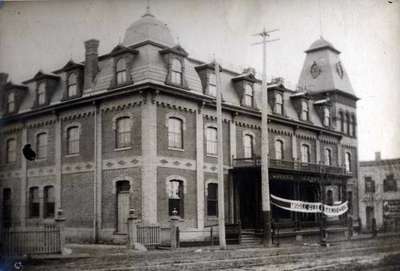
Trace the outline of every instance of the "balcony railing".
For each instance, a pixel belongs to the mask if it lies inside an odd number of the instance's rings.
[[[293,170],[297,171],[315,173],[323,173],[337,175],[346,175],[350,176],[352,172],[348,172],[344,166],[342,167],[328,166],[323,164],[307,163],[302,162],[297,160],[291,161],[287,160],[269,159],[269,168],[274,169]],[[233,159],[233,168],[252,167],[256,167],[261,166],[261,157],[255,157],[253,158],[241,158]]]

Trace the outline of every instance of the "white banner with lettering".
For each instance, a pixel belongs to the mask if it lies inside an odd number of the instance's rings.
[[[320,203],[300,201],[296,200],[290,200],[275,196],[271,194],[271,203],[276,206],[280,208],[295,212],[310,213],[323,213],[328,216],[338,216],[343,214],[348,211],[348,203],[347,201],[343,203],[335,205],[328,205]]]

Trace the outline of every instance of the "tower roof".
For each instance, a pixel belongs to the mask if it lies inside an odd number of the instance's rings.
[[[353,89],[346,71],[339,57],[340,53],[332,44],[321,37],[321,38],[312,43],[308,50],[305,51],[306,56],[301,74],[298,82],[298,86],[303,88],[303,90],[311,94],[315,93],[333,91],[339,91],[356,98]]]
[[[310,52],[319,50],[324,49],[328,49],[332,50],[337,53],[339,54],[341,52],[335,48],[330,42],[326,40],[322,37],[319,38],[319,39],[313,42],[309,48],[304,52],[308,53]]]
[[[138,20],[129,26],[129,27],[126,31],[123,41],[123,45],[127,47],[133,45],[149,40],[170,47],[176,44],[175,43],[174,39],[169,29],[166,24],[155,18],[155,16],[151,13],[148,7],[146,13]]]

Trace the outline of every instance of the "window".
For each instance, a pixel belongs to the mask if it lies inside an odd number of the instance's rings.
[[[344,132],[344,116],[343,112],[339,112],[340,118],[340,131],[343,132]]]
[[[354,115],[353,114],[351,118],[352,122],[352,136],[356,137],[356,119]]]
[[[31,187],[29,191],[29,215],[31,218],[35,218],[40,216],[40,207],[39,192],[39,188],[37,187]]]
[[[79,153],[79,142],[80,138],[79,133],[79,127],[75,126],[71,127],[70,126],[67,130],[67,154],[75,154]]]
[[[301,162],[304,163],[310,163],[310,147],[308,145],[304,144],[301,147]]]
[[[351,154],[348,152],[346,152],[345,155],[345,167],[347,172],[351,172],[352,171],[351,162]]]
[[[209,183],[207,187],[207,215],[210,216],[217,216],[218,214],[218,185],[215,183]]]
[[[350,117],[348,113],[346,113],[346,120],[347,124],[346,131],[347,129],[347,134],[351,135],[351,124]]]
[[[208,127],[206,131],[206,144],[207,154],[216,155],[217,153],[217,128],[212,127]]]
[[[308,102],[306,101],[302,101],[301,104],[301,119],[304,120],[309,120],[309,109]]]
[[[131,131],[130,118],[128,117],[122,117],[116,120],[116,148],[120,148],[129,147],[131,144]]]
[[[183,149],[183,121],[178,118],[172,117],[168,119],[168,146],[172,148],[176,148]]]
[[[348,128],[347,123],[347,118],[346,114],[341,115],[343,116],[342,125],[342,132],[345,134],[347,134],[348,130],[347,132],[347,126]]]
[[[216,77],[215,73],[209,73],[208,84],[208,95],[210,95],[215,97],[217,95],[216,82]]]
[[[41,133],[37,135],[36,140],[36,147],[37,157],[38,159],[42,159],[46,158],[47,154],[47,134],[45,133]]]
[[[253,105],[253,89],[251,85],[247,84],[246,83],[244,91],[243,104],[246,106],[252,107]]]
[[[37,101],[38,105],[42,105],[45,104],[46,100],[45,85],[45,83],[40,83],[38,87],[37,96]]]
[[[77,95],[77,77],[75,73],[71,73],[68,78],[67,85],[67,91],[68,97],[72,97]]]
[[[9,93],[7,103],[7,111],[10,113],[15,111],[15,94],[16,93],[13,92]]]
[[[16,140],[14,139],[8,139],[6,145],[7,151],[6,156],[7,154],[6,161],[8,163],[15,162],[16,160]]]
[[[282,140],[276,140],[275,143],[275,159],[279,160],[283,160],[284,158],[284,144]]]
[[[245,134],[243,139],[244,153],[244,158],[251,158],[253,157],[254,149],[253,149],[254,147],[253,136],[249,134]]]
[[[177,215],[183,218],[184,216],[184,194],[183,181],[177,180],[172,180],[168,182],[169,186],[168,188],[169,208],[169,216],[173,215],[173,211],[175,210],[177,211]]]
[[[330,127],[330,111],[328,107],[324,107],[324,117],[323,122],[324,126],[328,127],[329,125]]]
[[[332,164],[332,151],[330,149],[326,148],[325,151],[325,161],[324,161],[326,166],[331,166]]]
[[[127,73],[126,62],[124,58],[121,58],[117,61],[116,66],[116,79],[117,85],[123,84],[127,82]]]
[[[173,59],[172,61],[171,68],[171,81],[173,84],[180,85],[182,84],[182,66],[181,62],[177,59]]]
[[[11,226],[11,222],[12,216],[11,217],[12,207],[11,190],[10,188],[6,188],[4,189],[3,190],[3,200],[2,204],[3,214],[2,213],[3,221],[3,226],[5,227],[9,227]]]
[[[392,174],[388,175],[387,175],[383,182],[384,193],[385,192],[396,192],[397,190],[397,186],[396,179],[394,179],[394,175]]]
[[[275,96],[275,103],[274,112],[278,114],[283,114],[283,95],[280,93],[276,93]]]
[[[43,213],[45,218],[50,218],[54,217],[55,213],[55,198],[54,187],[52,186],[47,186],[45,187],[44,188],[44,213]]]
[[[363,178],[365,179],[365,193],[374,193],[375,191],[375,184],[374,180],[371,179],[373,178],[365,176],[367,177]]]

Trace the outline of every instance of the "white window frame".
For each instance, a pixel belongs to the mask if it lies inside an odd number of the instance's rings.
[[[309,119],[309,106],[308,101],[304,100],[302,101],[301,102],[301,119],[305,121],[308,121]]]
[[[16,162],[17,154],[16,150],[17,144],[17,142],[15,138],[8,138],[6,142],[6,161],[7,163],[11,163]],[[13,142],[13,146],[11,146],[11,142]]]
[[[184,120],[178,117],[174,116],[170,116],[167,121],[168,121],[168,148],[177,149],[184,149]],[[174,124],[179,124],[180,125],[176,125]]]
[[[67,82],[67,93],[68,97],[73,97],[77,95],[78,93],[78,86],[77,82],[78,80],[77,75],[76,73],[72,73],[70,74],[69,74]]]
[[[123,56],[116,61],[116,81],[117,85],[121,85],[126,83],[127,81],[127,65],[126,60]]]
[[[253,86],[252,86],[249,84],[245,84],[243,98],[243,105],[250,107],[253,107],[253,101],[254,91]]]
[[[172,83],[176,85],[182,85],[183,73],[183,66],[181,62],[181,61],[176,58],[173,58],[171,61],[171,83]]]
[[[46,159],[48,154],[48,133],[43,131],[39,131],[41,132],[36,133],[35,137],[36,143],[35,148],[36,146],[36,155],[37,159]],[[44,144],[41,144],[40,139],[41,136],[44,136]]]
[[[216,74],[210,72],[208,75],[208,92],[207,94],[211,96],[216,97],[217,95],[217,89],[216,78]]]
[[[274,112],[278,114],[283,115],[283,94],[281,93],[275,93],[275,101]]]
[[[7,111],[10,112],[14,112],[16,107],[15,106],[15,94],[14,92],[10,92],[8,95],[7,100]]]
[[[307,144],[303,143],[301,146],[301,162],[304,163],[310,163],[311,161],[311,149],[309,144]]]
[[[213,126],[206,126],[206,132],[205,130],[206,138],[206,151],[207,155],[212,156],[216,156],[218,153],[218,132],[217,127]],[[214,138],[214,134],[209,134],[212,132],[211,131],[215,132],[215,136]],[[210,137],[213,136],[213,138]]]
[[[44,82],[42,82],[38,85],[37,94],[37,101],[38,105],[44,105],[46,102],[46,86]]]
[[[275,159],[278,160],[284,160],[284,141],[281,139],[276,139],[274,144],[275,150]]]

